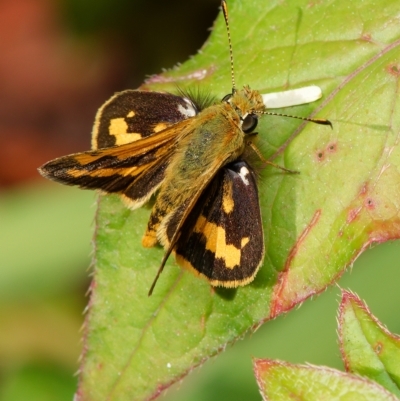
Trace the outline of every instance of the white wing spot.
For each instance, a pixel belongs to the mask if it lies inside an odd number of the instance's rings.
[[[187,105],[187,107],[181,106],[183,105],[178,105],[178,108],[179,112],[187,118],[194,117],[197,113],[196,109],[193,104],[189,99],[183,98]]]
[[[246,167],[242,166],[240,170],[239,175],[245,185],[249,185],[249,179],[248,181],[247,177],[249,173],[249,171]]]

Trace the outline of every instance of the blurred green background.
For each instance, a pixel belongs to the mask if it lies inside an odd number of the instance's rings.
[[[91,127],[96,110],[114,91],[138,87],[147,74],[157,74],[164,68],[170,68],[195,53],[208,36],[208,31],[218,12],[219,0],[188,1],[76,0],[3,0],[0,4],[0,69],[1,73],[0,110],[0,188],[0,401],[32,401],[71,400],[76,389],[84,314],[90,280],[91,242],[96,201],[95,194],[46,182],[37,175],[36,168],[46,161],[59,155],[89,149]],[[283,359],[291,362],[321,364],[342,369],[336,335],[336,317],[340,290],[336,285],[312,300],[307,300],[301,308],[264,325],[257,331],[192,373],[168,392],[164,400],[260,400],[252,369],[251,356]],[[400,301],[399,241],[378,245],[365,252],[339,281],[339,285],[355,292],[366,301],[373,313],[393,332],[400,333],[400,322],[397,306]]]

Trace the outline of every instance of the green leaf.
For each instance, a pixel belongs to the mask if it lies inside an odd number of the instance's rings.
[[[334,129],[299,122],[294,119],[266,116],[260,124],[258,146],[267,158],[279,151],[278,163],[301,173],[297,175],[283,174],[280,170],[268,168],[261,172],[259,188],[263,216],[266,250],[265,262],[253,283],[237,290],[214,290],[205,282],[180,269],[171,256],[151,298],[147,293],[163,255],[162,249],[143,249],[140,244],[149,214],[148,208],[129,212],[115,196],[101,197],[97,219],[94,279],[85,332],[85,350],[78,393],[81,400],[143,400],[155,397],[171,384],[253,328],[285,311],[289,310],[309,296],[320,292],[335,280],[369,244],[399,237],[400,161],[398,138],[400,119],[398,96],[398,82],[400,74],[400,26],[398,19],[400,3],[391,1],[366,1],[351,5],[343,0],[311,4],[305,0],[296,0],[289,2],[228,2],[235,62],[236,85],[248,84],[262,93],[313,84],[321,85],[325,97],[319,103],[284,109],[285,114],[307,115],[314,110],[314,115],[331,119]],[[229,59],[225,26],[220,16],[210,39],[199,54],[177,69],[150,79],[143,89],[174,90],[176,85],[200,87],[221,97],[231,91]]]
[[[339,329],[342,357],[345,362],[346,370],[350,372],[359,374],[377,382],[394,394],[400,397],[400,338],[390,333],[370,312],[365,304],[355,295],[347,291],[343,291],[339,317]]]
[[[318,367],[310,365],[294,365],[287,363],[277,361],[256,359],[254,362],[254,368],[258,385],[264,400],[275,401],[280,401],[298,399],[305,401],[334,400],[340,401],[355,400],[371,401],[390,400],[394,401],[399,400],[378,384],[356,376],[325,367]]]

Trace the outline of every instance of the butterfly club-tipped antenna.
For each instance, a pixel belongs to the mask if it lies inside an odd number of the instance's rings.
[[[321,119],[305,117],[298,116],[285,114],[272,112],[266,111],[254,111],[254,113],[268,115],[283,117],[285,117],[297,119],[321,125],[329,125],[333,130],[333,126],[332,124],[329,120],[325,119]]]
[[[228,9],[226,1],[222,0],[221,5],[225,21],[228,39],[230,59],[231,72],[232,90],[232,94],[236,93],[236,88],[234,72],[234,68],[233,51],[230,30],[228,14]],[[333,128],[332,124],[329,120],[323,119],[318,119],[303,117],[296,116],[265,111],[254,111],[255,113],[260,114],[264,114],[285,117],[294,118],[322,125],[328,125]],[[303,101],[291,104],[292,105],[307,103],[317,100],[321,95],[315,95],[315,86],[313,86],[290,91],[286,91],[287,95],[291,95],[294,91],[298,97],[301,94],[307,93],[307,95],[312,97],[308,99],[303,99]],[[267,106],[266,102],[263,103]],[[308,93],[312,90],[312,93]],[[286,105],[289,106],[290,104]]]
[[[225,0],[222,0],[222,1],[221,5],[225,21],[226,28],[227,32],[229,48],[230,60],[231,71],[232,91],[233,95],[236,91],[236,87],[235,82],[234,71],[233,52],[231,38],[229,23],[228,16],[228,11],[227,4]]]

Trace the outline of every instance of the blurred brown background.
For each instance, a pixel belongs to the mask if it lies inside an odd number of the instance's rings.
[[[24,181],[37,178],[36,168],[46,161],[57,156],[75,151],[88,149],[92,124],[97,108],[115,91],[138,87],[146,75],[160,73],[162,68],[170,68],[195,53],[208,36],[208,29],[218,13],[219,0],[188,1],[100,0],[1,0],[0,6],[0,138],[2,145],[0,149],[0,186],[5,187]]]

